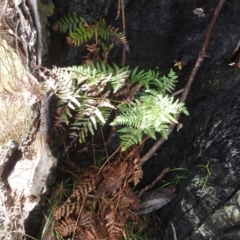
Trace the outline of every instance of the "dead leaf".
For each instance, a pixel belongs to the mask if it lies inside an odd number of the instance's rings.
[[[125,179],[126,174],[127,164],[128,163],[124,162],[117,168],[111,167],[108,171],[106,175],[105,174],[104,179],[100,184],[97,190],[97,192],[100,196],[101,195],[108,192],[109,193],[111,193],[118,189],[122,184],[124,179]]]

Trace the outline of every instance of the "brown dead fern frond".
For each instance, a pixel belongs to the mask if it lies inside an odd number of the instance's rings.
[[[108,174],[104,174],[104,178],[102,182],[100,184],[97,190],[97,193],[101,195],[105,193],[112,193],[118,189],[122,185],[124,181],[127,168],[127,163],[122,163],[122,164],[117,167],[119,168],[110,167],[107,173]]]
[[[92,212],[90,211],[83,211],[80,216],[78,223],[78,225],[83,227],[86,228],[91,229],[94,225],[92,219],[93,221],[92,216]]]
[[[70,235],[74,232],[75,232],[78,227],[76,224],[76,221],[70,218],[65,218],[64,220],[58,221],[55,227],[57,231],[58,231],[61,236],[65,237]]]
[[[101,239],[95,230],[96,229],[85,229],[86,239],[88,240],[92,240]]]
[[[82,228],[78,229],[77,233],[76,231],[75,234],[75,238],[74,239],[80,240],[84,240],[88,239],[85,232],[85,229],[80,229]]]
[[[125,51],[129,53],[130,51],[129,45],[125,35],[122,35],[124,34],[118,32],[119,29],[114,27],[110,25],[109,24],[108,28],[111,34],[111,41],[117,46],[122,46],[125,50]]]
[[[90,63],[101,61],[100,52],[100,48],[97,44],[93,44],[89,45],[86,44],[85,46],[87,51],[87,55],[85,56],[83,56],[84,62],[86,64],[92,64]]]
[[[111,208],[110,213],[105,217],[107,230],[108,232],[109,239],[113,240],[117,240],[123,236],[122,231],[120,227],[118,227],[118,225],[115,220],[116,214],[115,209],[112,205],[110,208]]]
[[[79,180],[76,186],[76,189],[71,197],[72,198],[77,198],[77,202],[78,201],[81,199],[85,198],[88,194],[94,190],[95,190],[95,180],[93,176],[87,179],[83,179]]]
[[[138,209],[140,206],[140,201],[136,194],[132,192],[132,191],[128,185],[125,186],[125,187],[121,189],[113,195],[112,199],[116,204],[118,207],[119,208],[127,208],[131,210],[132,211],[138,210]]]
[[[78,213],[80,210],[82,206],[82,202],[72,202],[74,203],[65,204],[62,206],[56,209],[54,216],[55,220],[57,220],[57,221],[63,218],[64,219],[68,218],[69,216],[70,215],[75,212]]]
[[[139,160],[139,152],[135,148],[129,153],[121,153],[117,159],[113,163],[108,163],[100,168],[93,168],[84,172],[80,173],[74,192],[63,205],[58,208],[55,213],[56,229],[65,237],[72,237],[75,239],[82,239],[91,240],[95,239],[114,240],[118,240],[124,237],[124,227],[129,220],[136,224],[140,223],[140,219],[134,212],[138,211],[140,205],[140,201],[137,195],[130,188],[129,183],[134,184],[134,178],[136,182],[141,176]]]
[[[142,163],[141,165],[140,157],[136,157],[133,162],[134,164],[133,178],[134,186],[135,186],[139,183],[143,176]]]
[[[141,230],[143,226],[143,222],[141,218],[133,212],[131,211],[127,208],[120,208],[119,210],[118,219],[119,223],[123,226],[125,227],[127,223],[131,221],[132,224],[137,225],[138,225],[139,229],[140,230]]]

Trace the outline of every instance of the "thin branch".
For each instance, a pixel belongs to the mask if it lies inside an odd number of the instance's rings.
[[[159,182],[165,175],[165,174],[169,169],[170,168],[166,168],[157,176],[158,177],[143,189],[139,192],[138,197],[141,197],[143,193],[154,187],[158,181]]]
[[[115,20],[117,20],[120,14],[121,6],[121,0],[118,0],[118,6],[117,15]]]
[[[192,71],[189,77],[186,85],[180,99],[181,102],[185,103],[186,100],[193,82],[198,71],[203,62],[205,57],[207,57],[207,53],[210,42],[211,35],[214,27],[216,23],[218,17],[224,5],[226,0],[220,0],[218,6],[217,6],[210,22],[207,29],[206,34],[205,40],[204,42],[198,58]],[[141,159],[141,163],[143,164],[151,158],[162,144],[164,143],[166,139],[162,138],[160,138],[153,146]],[[169,128],[168,135],[170,135],[174,129],[176,125],[176,123],[172,123]],[[178,122],[180,115],[180,114],[176,117],[176,118]]]
[[[176,231],[174,226],[172,222],[170,222],[171,224],[174,236],[174,240],[177,240]]]
[[[122,17],[123,31],[123,35],[126,36],[126,28],[125,13],[125,9],[124,2],[125,1],[121,0],[121,5],[122,13]]]
[[[125,16],[125,12],[124,1],[122,0],[121,1],[122,17],[123,33],[123,34],[126,38],[126,25]],[[121,66],[125,66],[126,58],[126,51],[124,46],[123,50],[121,62]]]

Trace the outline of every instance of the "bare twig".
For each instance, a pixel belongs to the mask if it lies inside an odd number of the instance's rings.
[[[148,185],[139,192],[138,197],[141,197],[143,193],[154,187],[156,183],[162,179],[165,175],[165,174],[169,169],[170,168],[165,168],[158,176],[155,180]]]
[[[126,36],[126,25],[125,16],[125,12],[124,1],[122,0],[121,1],[122,17],[123,33],[124,36]],[[121,62],[122,67],[123,66],[125,65],[126,57],[126,51],[124,47],[123,50]]]
[[[120,14],[121,6],[121,0],[118,0],[118,7],[116,20],[117,20]]]
[[[175,96],[178,95],[184,91],[184,88],[181,89],[171,94],[171,96]]]
[[[125,9],[124,2],[125,1],[121,0],[121,5],[122,13],[122,17],[123,31],[123,35],[126,36],[126,28],[125,13]]]
[[[174,236],[174,240],[177,240],[176,231],[174,226],[172,222],[170,222],[171,224]]]
[[[210,42],[211,35],[214,27],[216,23],[218,17],[224,5],[226,0],[220,0],[218,6],[217,6],[210,22],[207,29],[206,34],[205,40],[204,42],[198,58],[192,71],[188,79],[187,83],[181,96],[180,101],[184,103],[186,100],[193,82],[198,71],[203,62],[205,57],[207,57],[207,53]],[[160,138],[153,146],[141,159],[141,163],[143,164],[151,158],[162,144],[164,143],[166,139],[162,138]],[[174,129],[176,125],[176,123],[172,123],[169,128],[168,135],[170,135]],[[177,122],[179,120],[180,114],[176,117]]]

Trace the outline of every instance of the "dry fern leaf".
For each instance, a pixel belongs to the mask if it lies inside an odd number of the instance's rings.
[[[109,239],[113,240],[117,240],[123,236],[121,228],[117,226],[117,223],[115,221],[115,210],[113,206],[111,206],[111,210],[109,214],[105,217],[106,222],[106,226],[108,233]]]
[[[92,229],[85,229],[86,240],[94,240],[99,239],[100,240],[100,238],[96,231]]]
[[[68,36],[66,38],[67,43],[71,45],[74,45],[74,42],[72,38]]]
[[[108,28],[111,34],[111,41],[117,46],[122,45],[126,51],[127,52],[129,53],[130,51],[129,45],[126,39],[126,38],[122,33],[118,33],[118,28],[112,27],[114,26],[109,25]]]
[[[141,84],[136,84],[131,88],[130,92],[129,97],[129,99],[132,101],[136,98],[134,97],[137,91],[138,93],[141,87],[142,87]]]
[[[91,52],[95,53],[99,52],[100,48],[98,48],[96,44],[86,45],[88,44],[85,45],[88,51]]]
[[[91,176],[91,178],[84,179],[80,179],[77,184],[76,186],[76,190],[74,192],[71,196],[70,198],[76,198],[78,202],[80,199],[84,199],[88,194],[94,190],[95,190],[95,181],[94,176]]]
[[[76,234],[76,231],[75,233],[74,237],[75,235],[74,239],[81,240],[87,240],[86,233],[85,235],[85,230],[83,229],[79,229]]]
[[[56,23],[54,23],[52,28],[54,31],[58,31],[59,29],[59,25]]]
[[[108,28],[111,34],[111,39],[113,43],[117,46],[121,44],[122,44],[127,52],[130,52],[129,46],[125,36],[121,33],[118,33],[118,31],[119,29],[114,27],[110,25],[109,24]]]
[[[135,211],[139,209],[140,207],[140,200],[138,196],[132,192],[132,190],[128,187],[130,186],[126,186],[114,194],[111,200],[117,204],[118,208],[127,208],[131,210],[131,211]]]
[[[71,203],[65,204],[62,206],[56,209],[54,216],[55,220],[57,221],[61,219],[62,218],[66,218],[71,214],[74,212],[78,213],[81,209],[82,205],[82,202],[73,202],[75,203]]]
[[[134,167],[133,178],[134,186],[135,186],[139,183],[143,176],[142,165],[139,157],[138,157],[134,159],[133,164],[134,162]]]
[[[76,225],[76,221],[75,221],[70,218],[66,218],[63,220],[59,221],[56,225],[56,229],[59,233],[60,235],[61,233],[61,236],[65,237],[70,235],[76,231],[79,227]]]
[[[76,185],[76,189],[73,193],[64,204],[60,207],[56,209],[54,216],[55,220],[57,220],[58,222],[59,219],[68,217],[69,215],[74,213],[79,214],[80,210],[81,212],[82,205],[88,194],[94,190],[95,188],[95,181],[93,177],[91,178],[82,180]]]
[[[91,229],[93,226],[94,228],[92,221],[92,213],[89,211],[81,213],[80,218],[78,222],[78,225],[83,226],[83,227]]]
[[[95,238],[98,239],[107,240],[108,238],[108,234],[107,229],[105,223],[105,215],[103,219],[104,220],[100,220],[100,218],[97,225],[96,223],[96,228],[95,228],[99,238]]]
[[[122,184],[125,178],[127,167],[127,163],[125,162],[120,165],[119,166],[118,168],[110,167],[107,173],[104,177],[104,179],[100,184],[97,190],[98,194],[111,193],[118,189]]]
[[[137,214],[133,212],[126,208],[121,208],[120,207],[119,212],[117,216],[117,220],[116,220],[120,225],[125,226],[127,222],[129,222],[131,219],[131,223],[135,225],[138,225],[138,229],[141,229],[143,226],[143,222],[138,215],[135,215]]]

